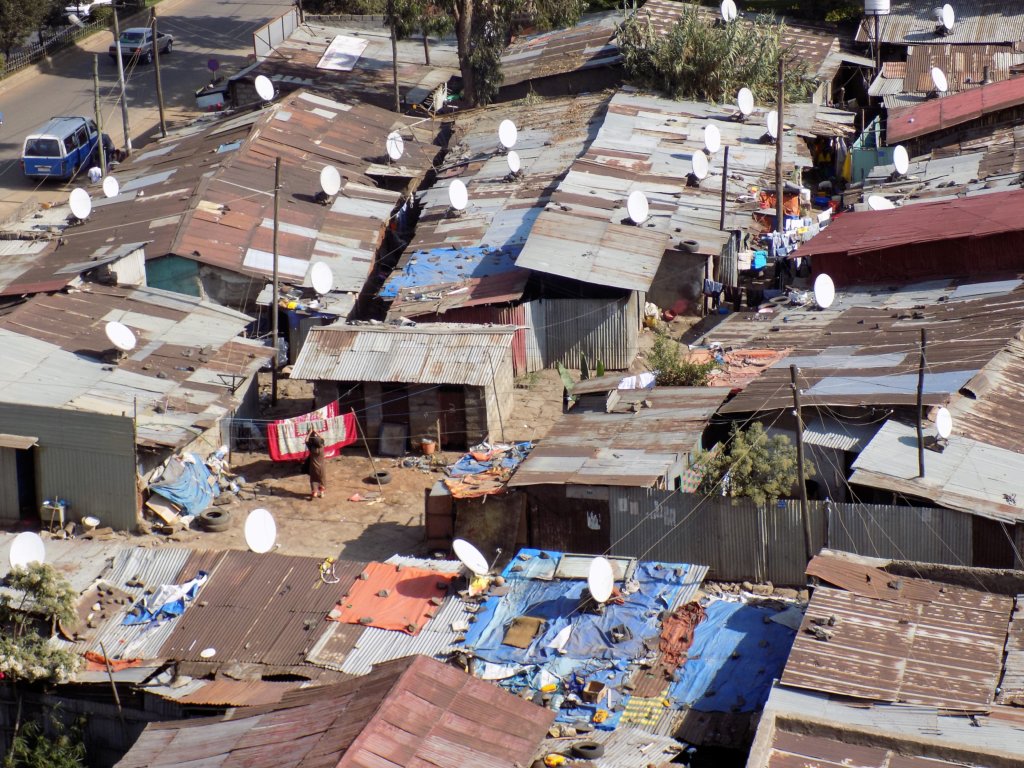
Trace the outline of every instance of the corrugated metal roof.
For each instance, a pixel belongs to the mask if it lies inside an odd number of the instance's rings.
[[[165,686],[158,691],[148,687],[145,690],[174,700],[184,705],[192,705],[238,707],[261,706],[279,703],[285,694],[306,686],[307,682],[275,682],[259,680],[240,681],[227,678],[219,678],[214,680],[194,680],[188,684],[179,688],[170,688]]]
[[[238,337],[251,318],[231,309],[195,298],[152,288],[115,287],[90,284],[75,292],[36,296],[0,318],[0,336],[4,341],[0,361],[5,373],[2,401],[136,417],[137,443],[176,447],[189,443],[200,432],[239,405],[235,390],[250,379],[271,354],[263,344]],[[128,326],[136,336],[137,347],[115,363],[111,356],[115,351],[104,333],[107,322],[116,320]]]
[[[1024,595],[1017,595],[1014,601],[1014,609],[1012,614],[1005,646],[1005,659],[1002,677],[997,701],[1001,704],[1019,706],[1024,703]]]
[[[429,765],[471,765],[486,768],[506,768],[529,764],[555,713],[509,694],[497,687],[422,656],[388,664],[368,676],[331,686],[295,691],[278,703],[218,717],[148,725],[133,747],[117,765],[121,768],[154,768],[192,762],[213,768],[241,765],[273,765],[282,768],[312,768],[330,765],[339,768],[364,768],[386,762],[389,766],[412,768]]]
[[[575,26],[517,38],[507,47],[501,57],[502,85],[507,86],[559,74],[619,64],[622,58],[615,40],[615,35],[622,16],[621,12],[613,11],[592,16],[584,19]]]
[[[614,412],[607,412],[604,397],[596,407],[582,400],[567,413],[562,414],[546,436],[517,469],[509,483],[510,487],[550,483],[594,485],[653,486],[676,467],[679,471],[688,464],[689,457],[700,445],[701,437],[708,421],[731,391],[727,388],[709,387],[698,388],[664,387],[651,390],[622,390],[611,393],[618,403]],[[632,403],[642,403],[636,412],[632,412]]]
[[[889,420],[860,454],[854,464],[850,482],[930,500],[942,506],[1001,521],[1015,523],[1024,521],[1024,506],[1017,505],[1017,496],[1021,491],[1020,479],[1024,476],[1024,454],[989,445],[960,435],[951,436],[942,453],[925,449],[925,478],[918,478],[918,455],[915,427]],[[1020,503],[1024,505],[1024,494]]]
[[[882,746],[868,746],[852,743],[839,739],[794,732],[781,727],[773,735],[770,752],[761,764],[767,768],[791,768],[796,765],[832,766],[845,765],[860,768],[966,768],[966,764],[961,762],[950,762],[941,759],[912,757]]]
[[[928,45],[914,45],[909,47],[905,67],[905,91],[909,93],[926,93],[934,89],[931,77],[931,67],[938,67],[946,74],[950,92],[956,92],[983,84],[987,67],[989,82],[1000,82],[1011,77],[1010,67],[1024,62],[1024,53],[1017,51],[1011,46],[985,45],[953,45],[941,43]]]
[[[883,44],[907,45],[956,44],[1012,44],[1024,40],[1024,14],[1018,5],[992,0],[964,0],[955,3],[955,23],[952,31],[945,35],[936,33],[935,8],[942,7],[931,0],[892,0],[889,15],[880,17],[880,38]],[[874,19],[865,16],[857,33],[857,41],[863,43],[875,40]]]
[[[803,425],[803,439],[806,443],[836,450],[859,452],[871,439],[878,430],[879,424],[861,424],[828,417],[821,417]]]
[[[602,757],[587,761],[586,765],[596,768],[647,768],[651,765],[660,766],[673,762],[673,758],[685,749],[685,745],[670,736],[656,734],[646,729],[628,725],[621,725],[613,731],[595,730],[579,738],[596,742],[604,746],[604,753]],[[543,754],[563,751],[567,743],[562,739],[547,739],[543,744]]]
[[[108,576],[112,561],[121,555],[124,545],[119,541],[51,540],[45,541],[46,553],[46,561],[61,575],[68,580],[75,592],[83,592],[99,578]],[[0,580],[10,572],[10,547],[17,534],[0,532]]]
[[[1019,106],[1024,100],[1024,78],[1014,77],[1002,81],[980,86],[939,98],[930,99],[917,104],[890,111],[886,121],[887,142],[892,145],[977,120],[989,114]]]
[[[409,326],[357,325],[336,324],[311,329],[292,371],[291,378],[310,380],[394,382],[429,384],[457,384],[494,387],[493,371],[501,371],[503,359],[510,358],[514,327],[447,323],[432,323]]]

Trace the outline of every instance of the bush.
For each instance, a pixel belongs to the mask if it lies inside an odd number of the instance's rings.
[[[660,386],[708,386],[711,372],[718,366],[716,362],[698,363],[681,358],[679,345],[662,333],[658,333],[647,359],[647,364],[652,371],[656,371],[656,384]]]
[[[112,6],[97,6],[92,8],[88,19],[90,23],[95,23],[102,22],[108,26],[112,24],[113,13],[114,13]]]

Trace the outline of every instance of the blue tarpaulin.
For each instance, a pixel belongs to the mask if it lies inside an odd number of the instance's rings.
[[[706,619],[697,626],[685,665],[678,673],[678,681],[670,684],[669,697],[677,707],[683,705],[702,712],[748,712],[762,709],[768,697],[773,680],[781,676],[796,634],[794,630],[768,619],[778,613],[777,609],[767,606],[717,600],[706,605]]]
[[[512,445],[509,449],[489,460],[479,461],[471,454],[467,453],[448,468],[448,474],[452,476],[458,476],[480,474],[490,471],[496,466],[507,470],[514,469],[526,458],[533,446],[533,442],[520,442]]]
[[[459,283],[469,278],[477,279],[519,270],[523,273],[524,282],[528,272],[515,266],[515,262],[522,248],[521,243],[499,248],[487,246],[470,246],[455,248],[440,248],[414,252],[406,264],[395,270],[381,288],[379,295],[386,299],[395,299],[403,289],[427,289],[431,287]]]
[[[193,601],[201,587],[207,580],[209,574],[200,570],[195,578],[183,585],[161,585],[153,595],[143,597],[132,607],[136,610],[127,614],[123,620],[124,626],[166,621],[183,614],[189,604]]]
[[[186,514],[197,515],[207,508],[219,491],[218,484],[210,482],[211,474],[205,465],[201,457],[196,454],[191,454],[192,462],[183,461],[175,457],[170,460],[163,474],[161,481],[150,485],[150,490],[182,507]]]

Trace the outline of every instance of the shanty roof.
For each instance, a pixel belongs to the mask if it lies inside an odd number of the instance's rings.
[[[731,390],[727,387],[664,387],[651,390],[615,390],[607,397],[586,397],[558,419],[546,436],[522,463],[509,482],[510,487],[541,484],[609,485],[646,487],[654,485],[674,470],[680,471],[687,465],[690,455],[700,448],[702,434],[708,422]]]
[[[192,761],[213,768],[241,765],[273,765],[279,768],[310,768],[330,765],[339,768],[370,768],[384,765],[411,768],[447,768],[455,764],[502,768],[528,764],[554,717],[552,711],[510,695],[488,682],[478,680],[461,671],[423,656],[384,664],[370,675],[335,685],[290,693],[279,703],[221,717],[149,724],[117,768],[176,766]]]
[[[613,96],[599,131],[584,154],[575,161],[536,220],[516,265],[600,285],[643,291],[649,290],[664,254],[684,239],[697,240],[700,253],[718,254],[731,235],[720,230],[721,152],[711,157],[712,172],[697,189],[686,186],[693,155],[704,150],[704,126],[713,124],[720,129],[722,145],[730,148],[726,230],[753,227],[751,213],[757,208],[748,188],[765,185],[774,179],[775,146],[759,143],[766,130],[762,111],[741,122],[734,120],[734,108],[657,98],[623,90]],[[784,138],[784,172],[812,164],[805,143],[788,131]],[[650,216],[641,226],[629,222],[625,202],[633,191],[643,192],[649,200]],[[813,122],[815,112],[801,113],[803,122]]]
[[[277,89],[287,93],[298,88],[305,88],[335,99],[357,99],[361,102],[390,110],[394,108],[392,54],[392,46],[389,28],[378,21],[361,24],[356,16],[337,23],[307,17],[305,22],[295,27],[287,39],[277,45],[271,54],[230,78],[235,82],[242,81],[251,84],[259,74],[269,77]],[[435,88],[459,73],[457,55],[454,38],[434,39],[430,40],[430,65],[425,64],[422,37],[397,40],[398,87],[403,100],[409,105],[420,103]],[[357,59],[346,69],[317,67],[327,51],[337,37],[350,38],[352,51],[364,45]]]
[[[433,323],[410,326],[336,324],[311,329],[292,371],[291,377],[297,379],[366,382],[390,382],[432,384],[462,384],[476,386],[494,386],[493,371],[510,351],[515,327],[448,323]]]
[[[622,57],[615,40],[615,34],[622,17],[621,12],[613,11],[587,17],[575,26],[517,38],[507,47],[501,57],[502,85],[507,86],[559,74],[613,65],[620,62]]]
[[[237,406],[236,390],[253,376],[271,354],[263,344],[239,337],[251,318],[233,310],[185,295],[144,287],[111,287],[91,283],[71,292],[36,296],[0,318],[0,360],[5,371],[2,401],[117,415],[136,413],[138,444],[177,446],[193,441],[197,429],[203,431]],[[105,327],[109,321],[120,321],[135,333],[138,345],[115,364]]]
[[[920,103],[890,110],[886,120],[886,132],[888,144],[894,144],[930,134],[980,119],[989,114],[1019,106],[1024,100],[1024,78],[1012,77],[1002,81],[980,86],[941,97],[927,100]]]
[[[1024,40],[1024,12],[1018,4],[1002,2],[998,0],[968,0],[954,3],[955,23],[952,31],[945,35],[937,32],[935,8],[942,6],[931,0],[892,0],[889,14],[879,17],[879,32],[882,43],[910,46],[942,43],[965,44],[1012,44]],[[875,40],[874,18],[864,16],[857,34],[857,42],[867,43]]]
[[[550,196],[553,185],[583,151],[608,100],[604,94],[544,100],[534,105],[497,105],[456,120],[449,154],[434,186],[419,195],[422,206],[416,232],[400,262],[379,293],[392,301],[389,317],[439,313],[456,307],[512,301],[521,298],[530,272],[516,265],[516,259],[533,225]],[[511,176],[507,156],[500,148],[496,129],[504,119],[512,119],[519,130],[514,149],[521,162],[522,177]],[[468,209],[456,216],[451,214],[448,192],[450,183],[457,178],[467,185],[469,197]]]

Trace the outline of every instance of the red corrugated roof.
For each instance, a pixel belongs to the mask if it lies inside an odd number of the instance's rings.
[[[889,111],[887,119],[887,142],[891,145],[980,118],[984,115],[1024,103],[1024,77],[1014,77],[1002,81],[963,91],[958,93]]]
[[[354,582],[329,617],[343,623],[360,624],[415,634],[433,617],[456,574],[447,573],[383,563],[370,563]]]

